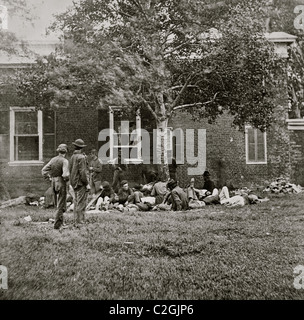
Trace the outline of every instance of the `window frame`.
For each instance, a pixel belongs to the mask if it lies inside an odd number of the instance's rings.
[[[41,110],[35,111],[35,107],[10,107],[10,134],[9,132],[10,137],[9,148],[10,152],[9,161],[9,166],[36,165],[40,165],[44,164],[43,159],[43,114]],[[15,160],[15,138],[16,134],[15,129],[15,112],[31,112],[36,111],[37,113],[37,128],[38,134],[37,132],[38,140],[38,160]]]
[[[255,152],[255,158],[257,158],[257,134],[260,130],[249,125],[246,125],[245,128],[245,148],[246,160],[246,164],[267,164],[267,135],[266,131],[264,132],[260,132],[263,134],[264,150],[264,159],[263,161],[259,160],[254,160],[256,161],[250,160],[249,159],[249,140],[248,129],[252,129],[254,130],[254,134]]]
[[[0,137],[3,136],[3,137],[7,137],[8,141],[8,146],[7,155],[6,157],[2,157],[2,154],[0,154],[0,164],[3,163],[4,163],[8,162],[9,156],[10,140],[9,123],[10,115],[9,110],[0,110],[0,115],[1,117],[1,112],[6,112],[8,113],[7,117],[8,125],[8,131],[5,133],[0,133]],[[3,139],[0,139],[0,143],[1,141]]]
[[[127,146],[116,145],[114,144],[115,140],[114,138],[114,134],[122,134],[118,132],[115,132],[114,126],[115,116],[115,111],[120,111],[122,107],[116,106],[110,106],[109,109],[109,118],[110,140],[109,139],[110,146],[110,159],[107,163],[112,164],[116,161],[116,158],[114,158],[114,148],[123,148],[121,147],[129,148],[133,148],[135,147],[131,145]],[[137,151],[137,158],[128,158],[124,159],[124,164],[138,164],[143,163],[143,161],[141,151],[141,143],[142,145],[141,138],[141,118],[139,110],[136,113],[136,132],[140,134],[137,138],[137,145],[136,143]],[[131,136],[131,133],[128,134]]]
[[[42,149],[43,155],[43,159],[47,158],[46,157],[46,153],[45,142],[46,137],[53,137],[54,140],[53,147],[54,148],[52,154],[55,154],[56,150],[57,141],[56,136],[57,126],[56,128],[57,123],[56,119],[57,115],[55,110],[52,110],[54,118],[54,122],[53,131],[52,133],[48,132],[48,133],[45,132],[44,121],[44,116],[46,111],[42,111],[42,121],[43,141]],[[53,156],[54,155],[50,156],[53,157]]]

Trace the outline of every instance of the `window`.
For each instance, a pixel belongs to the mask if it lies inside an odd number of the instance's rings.
[[[121,159],[123,163],[127,164],[134,163],[134,164],[142,162],[141,153],[141,142],[137,133],[141,131],[141,118],[138,112],[136,115],[128,114],[123,114],[121,107],[110,107],[110,115],[109,119],[110,123],[110,128],[112,136],[110,139],[110,159],[113,160],[117,158]]]
[[[111,106],[108,113],[109,117],[105,116],[107,109],[103,108],[99,110],[98,115],[99,139],[99,158],[103,161],[111,163],[134,164],[146,164],[157,163],[154,161],[160,161],[159,146],[162,139],[162,133],[156,130],[156,122],[148,111],[143,108],[139,111],[135,113],[131,112],[124,112],[125,110],[118,106]],[[184,146],[183,133],[181,129],[174,130],[168,126],[166,135],[167,141],[167,152],[169,164],[170,163],[173,156],[180,163],[183,161],[184,151]]]
[[[49,158],[54,155],[55,147],[55,129],[54,131],[55,122],[54,113],[49,111],[41,112],[43,111],[36,111],[34,107],[28,108],[12,107],[10,110],[10,165],[27,164],[40,164],[43,162],[43,158]],[[45,154],[43,156],[43,150]]]
[[[9,153],[9,112],[7,111],[0,111],[0,162],[7,161],[8,161]]]
[[[261,132],[260,130],[253,128],[249,126],[246,126],[245,131],[245,136],[246,158],[246,163],[249,164],[266,164],[267,162],[267,157],[266,136],[266,132]]]

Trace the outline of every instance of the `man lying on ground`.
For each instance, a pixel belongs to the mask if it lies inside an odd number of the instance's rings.
[[[229,191],[227,187],[225,185],[221,190],[219,194],[219,201],[221,205],[224,205],[228,207],[241,207],[245,205],[251,204],[255,204],[267,201],[269,201],[268,197],[263,199],[260,198],[256,195],[252,193],[247,194],[245,193],[238,195],[237,195],[230,197]]]

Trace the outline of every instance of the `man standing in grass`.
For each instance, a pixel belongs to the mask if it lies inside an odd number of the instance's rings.
[[[55,202],[57,205],[57,209],[54,226],[54,229],[58,229],[62,226],[63,222],[63,214],[66,210],[67,183],[69,179],[69,165],[68,161],[65,157],[67,152],[67,144],[60,144],[57,149],[58,155],[50,160],[43,168],[41,172],[44,178],[50,179],[52,183],[52,188],[55,195]]]
[[[75,146],[75,150],[70,160],[70,167],[69,165],[70,173],[70,183],[75,193],[74,214],[74,225],[77,226],[81,224],[85,223],[85,213],[87,198],[87,192],[90,190],[88,166],[86,156],[82,153],[82,149],[86,146],[82,139],[78,139],[72,143]]]
[[[90,156],[89,166],[90,174],[91,191],[93,195],[95,195],[100,192],[101,188],[102,180],[102,163],[100,159],[98,158],[98,154],[96,149],[92,149],[89,156]]]

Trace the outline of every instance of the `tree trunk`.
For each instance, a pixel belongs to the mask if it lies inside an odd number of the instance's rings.
[[[159,174],[161,174],[162,178],[168,181],[170,177],[169,173],[168,160],[168,144],[167,140],[168,136],[167,132],[168,124],[168,118],[164,118],[160,120],[159,120],[157,124],[158,135],[157,144],[157,150],[159,169]]]

